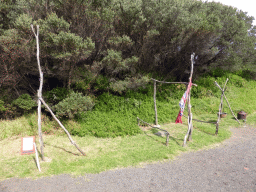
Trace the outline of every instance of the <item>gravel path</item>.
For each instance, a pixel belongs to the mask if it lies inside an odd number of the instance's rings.
[[[152,192],[177,191],[181,192],[192,191],[200,192],[211,191],[217,192],[218,191],[247,192],[256,192],[256,128],[246,128],[236,128],[232,129],[233,135],[229,140],[227,140],[214,149],[205,150],[183,154],[175,160],[168,163],[159,163],[146,165],[144,168],[127,168],[103,172],[99,174],[87,174],[83,177],[72,178],[68,175],[62,175],[51,177],[42,178],[35,180],[13,178],[0,182],[0,192],[14,191],[23,192],[95,192],[123,192],[130,191],[134,192],[141,191]]]

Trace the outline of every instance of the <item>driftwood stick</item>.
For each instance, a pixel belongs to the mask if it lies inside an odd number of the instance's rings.
[[[41,172],[40,164],[39,161],[38,154],[37,150],[36,145],[37,144],[33,143],[35,148],[36,158],[36,163],[39,170]]]
[[[229,103],[225,94],[223,94],[224,97],[227,103],[232,114],[238,123],[241,124],[240,122],[234,114],[231,108]]]
[[[141,121],[146,124],[153,128],[159,129],[160,130],[166,132],[166,145],[168,146],[169,139],[169,135],[170,135],[168,131],[165,130],[158,127],[153,126],[150,124],[137,117],[138,122]]]
[[[76,144],[72,139],[71,136],[64,126],[62,124],[54,114],[52,111],[42,98],[39,98],[42,103],[44,104],[51,114],[56,121],[66,133],[67,134],[69,139],[72,145],[73,144],[82,154],[83,155],[85,156],[86,155]]]
[[[155,125],[158,126],[159,126],[158,123],[157,112],[156,99],[156,81],[154,81],[154,97],[153,95],[154,99],[154,103],[155,117]]]
[[[172,84],[190,84],[187,82],[171,82],[161,81],[151,78],[151,80],[161,83]],[[197,84],[192,83],[192,85],[197,87]]]
[[[234,114],[231,108],[227,98],[224,92],[225,90],[220,87],[216,81],[215,82],[216,86],[221,90],[226,101],[232,114],[238,123],[241,124]]]
[[[189,93],[188,102],[188,110],[189,114],[188,112],[189,116],[188,115],[189,119],[189,127],[190,131],[189,132],[188,141],[191,141],[192,139],[193,126],[192,123],[192,115],[191,108],[190,99],[190,95]]]
[[[218,119],[216,125],[216,130],[215,135],[219,134],[218,133],[219,127],[220,116],[222,112],[223,106],[223,96],[225,89],[227,83],[229,79],[227,78],[226,82],[225,82],[221,96],[221,101],[219,106],[219,110]]]
[[[193,131],[192,118],[191,108],[190,99],[190,92],[188,95],[188,99],[187,97],[188,101],[188,130],[184,138],[183,145],[184,148],[186,146],[187,138],[189,141],[192,140],[192,129]],[[190,83],[192,80],[193,73],[194,63],[194,59],[195,53],[194,53],[192,54],[191,55],[191,70],[189,80]]]
[[[40,98],[42,97],[43,77],[43,75],[40,64],[39,49],[39,25],[37,25],[37,32],[36,34],[33,26],[31,23],[31,28],[33,32],[36,39],[37,51],[37,60],[39,72],[40,78],[40,85],[37,93],[38,97],[38,127],[38,131],[40,147],[42,160],[44,161],[44,147],[42,134],[41,123],[41,101],[39,99]]]

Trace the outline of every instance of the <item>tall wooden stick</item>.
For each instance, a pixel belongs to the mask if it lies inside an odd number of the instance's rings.
[[[191,141],[192,139],[193,126],[192,121],[192,114],[191,110],[190,97],[191,94],[189,92],[188,99],[188,115],[189,113],[188,118],[189,133],[188,141]]]
[[[227,79],[224,85],[222,94],[221,95],[221,101],[219,106],[219,110],[218,119],[216,125],[216,130],[215,135],[219,134],[218,133],[219,127],[220,116],[222,112],[223,106],[223,97],[226,85],[229,79],[227,77]]]
[[[41,102],[44,104],[49,111],[53,117],[61,127],[66,133],[68,136],[70,141],[84,156],[86,155],[76,144],[72,139],[69,133],[59,120],[57,118],[49,107],[42,98],[42,94],[43,78],[43,74],[41,70],[40,62],[39,57],[39,27],[37,24],[37,35],[35,32],[32,24],[31,23],[31,27],[34,34],[36,38],[37,44],[37,57],[38,65],[40,76],[40,87],[38,93],[38,126],[40,130],[39,132],[41,148],[42,159],[43,157],[43,141],[41,137],[42,137],[41,130]],[[39,107],[40,105],[40,109]]]
[[[40,78],[40,85],[37,93],[38,99],[38,128],[39,140],[41,152],[42,159],[44,162],[44,150],[43,152],[44,147],[42,134],[41,125],[41,102],[39,98],[43,97],[42,96],[43,79],[43,75],[40,64],[39,51],[39,27],[37,24],[37,32],[36,34],[33,26],[31,23],[31,28],[33,32],[36,39],[37,51],[37,60],[39,72]]]
[[[186,146],[187,138],[189,141],[192,140],[192,129],[193,131],[192,118],[191,108],[190,99],[190,92],[188,95],[188,99],[187,97],[188,101],[188,130],[184,138],[183,145],[184,146]],[[194,59],[195,53],[194,53],[192,54],[191,55],[191,70],[189,80],[190,83],[192,81],[193,71],[194,63]]]
[[[155,117],[155,125],[158,127],[160,127],[158,124],[157,112],[156,99],[156,82],[154,79],[154,97],[153,95],[154,99],[154,103]]]

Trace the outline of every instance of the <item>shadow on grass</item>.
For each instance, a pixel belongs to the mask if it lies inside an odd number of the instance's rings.
[[[143,131],[145,135],[146,135],[152,139],[166,146],[166,142],[162,142],[158,140],[151,135],[150,136],[147,132]],[[170,139],[173,140],[175,142],[176,142],[177,145],[180,145],[180,142],[179,144],[177,140],[184,141],[182,139],[178,139],[174,137],[173,138],[170,134],[169,136],[169,141]],[[162,138],[163,138],[165,137],[155,135],[154,136]],[[166,140],[166,137],[165,138]]]
[[[57,148],[62,150],[70,154],[72,154],[76,156],[80,156],[80,154],[74,153],[63,148],[55,145],[51,145],[47,144],[49,146]]]
[[[210,133],[200,129],[200,128],[193,126],[193,128],[198,130],[199,131],[204,133],[208,135],[215,136],[215,133]],[[214,131],[215,131],[215,130],[214,129]]]

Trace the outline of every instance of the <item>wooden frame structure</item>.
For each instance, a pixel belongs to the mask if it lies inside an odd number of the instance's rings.
[[[223,106],[223,97],[224,97],[232,114],[238,123],[241,124],[234,114],[232,110],[225,94],[226,86],[227,83],[229,79],[227,78],[223,88],[222,89],[216,81],[215,80],[215,85],[220,89],[222,93],[221,95],[221,99],[219,107],[218,118],[216,125],[216,130],[215,135],[219,134],[218,133],[219,128],[220,116],[222,112]]]
[[[194,53],[192,54],[191,55],[191,71],[190,73],[189,82],[171,82],[161,81],[151,78],[151,79],[154,83],[154,93],[153,97],[154,101],[155,119],[155,125],[153,126],[146,122],[142,120],[137,117],[138,121],[138,125],[139,125],[139,121],[141,121],[154,128],[156,128],[161,130],[167,132],[167,134],[166,145],[168,145],[169,137],[169,132],[165,131],[167,130],[160,129],[160,124],[159,126],[158,123],[157,109],[156,100],[156,82],[160,83],[173,84],[185,84],[188,86],[190,81],[191,82],[192,82],[193,71],[194,65],[194,59],[195,53]],[[190,92],[188,95],[187,101],[188,99],[188,129],[187,134],[186,134],[184,139],[183,146],[187,146],[186,145],[187,138],[189,141],[192,140],[192,132],[193,128],[192,121],[192,117],[190,101]],[[191,83],[191,87],[192,86],[198,86],[195,84]]]
[[[37,32],[36,34],[33,26],[31,23],[31,28],[33,32],[36,39],[37,49],[37,60],[40,77],[40,84],[38,92],[38,130],[40,146],[41,152],[42,160],[44,160],[44,156],[43,147],[44,147],[42,135],[41,124],[41,102],[47,108],[53,117],[68,136],[69,139],[71,143],[72,144],[76,147],[81,154],[85,156],[86,155],[77,145],[72,139],[71,136],[67,130],[57,118],[54,114],[50,108],[45,102],[42,97],[43,78],[43,73],[41,69],[40,63],[39,52],[39,25],[37,25]]]

